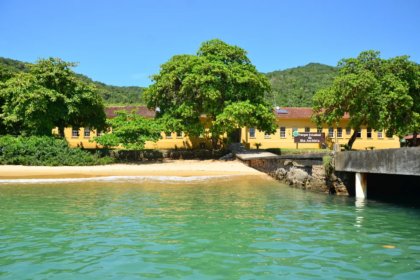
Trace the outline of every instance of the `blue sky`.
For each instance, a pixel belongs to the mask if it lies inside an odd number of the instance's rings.
[[[420,62],[420,0],[378,1],[336,1],[311,0],[267,1],[263,0],[243,1],[170,0],[166,1],[116,1],[86,1],[0,0],[0,56],[34,63],[38,57],[58,57],[67,61],[81,62],[75,71],[107,84],[122,86],[146,86],[150,84],[149,75],[158,73],[159,67],[174,55],[195,53],[203,41],[218,38],[232,45],[238,45],[249,52],[249,57],[259,71],[265,72],[305,65],[311,62],[317,62],[335,66],[340,59],[357,56],[361,51],[372,49],[381,51],[383,58],[401,55],[411,55],[413,61]]]

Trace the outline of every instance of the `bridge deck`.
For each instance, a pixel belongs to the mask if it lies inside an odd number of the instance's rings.
[[[390,149],[367,151],[360,151],[340,152],[335,155],[335,170],[338,171],[352,172],[369,173],[388,174],[409,175],[420,176],[420,148],[414,147],[416,148],[406,148]]]

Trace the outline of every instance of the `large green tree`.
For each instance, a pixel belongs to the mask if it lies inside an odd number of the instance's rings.
[[[0,65],[0,85],[5,82],[12,77],[13,77],[13,73],[8,69],[3,67]],[[1,121],[1,116],[0,118],[0,135],[2,134],[6,134],[7,130],[7,126]],[[0,93],[0,117],[2,114],[3,109],[2,109],[5,102],[4,98],[3,98]]]
[[[386,129],[388,135],[397,135],[403,137],[409,133],[413,133],[413,141],[410,143],[414,146],[417,146],[417,135],[420,131],[420,66],[412,61],[409,60],[409,56],[397,56],[399,57],[391,58],[386,61],[387,73],[381,81],[381,88],[383,95],[381,101],[381,110],[380,115],[381,127]]]
[[[409,61],[407,56],[392,58],[387,60],[380,58],[380,53],[373,51],[364,51],[356,58],[343,59],[338,63],[339,73],[332,86],[317,92],[314,97],[313,113],[312,118],[319,126],[323,123],[332,124],[338,124],[347,112],[350,118],[348,126],[355,130],[348,143],[351,148],[357,137],[357,132],[361,126],[367,126],[376,130],[386,130],[388,136],[395,134],[401,136],[418,128],[418,101],[418,76],[414,63]]]
[[[136,150],[144,149],[146,141],[150,141],[157,142],[161,137],[162,125],[153,119],[148,119],[143,116],[139,116],[134,112],[137,110],[133,110],[129,114],[125,110],[116,111],[116,117],[107,120],[108,126],[112,128],[112,133],[106,133],[99,137],[94,137],[94,140],[98,143],[106,147],[115,147],[121,144],[124,148]]]
[[[166,126],[168,131],[185,131],[187,135],[196,136],[202,133],[212,138],[212,147],[216,147],[221,136],[243,126],[252,126],[272,134],[276,131],[275,116],[269,103],[264,100],[264,92],[271,92],[271,86],[267,78],[258,72],[247,56],[247,52],[240,47],[229,45],[218,39],[202,43],[196,55],[175,55],[166,63],[162,65],[159,74],[151,76],[154,83],[144,92],[144,98],[147,102],[149,109],[157,110],[156,118],[162,119]],[[207,120],[205,124],[200,121],[200,116],[205,116]],[[209,130],[204,129],[207,123]]]
[[[0,100],[2,100],[1,108],[0,121],[6,126],[8,131],[23,132],[33,135],[51,135],[53,127],[58,127],[62,132],[65,127],[71,126],[76,127],[89,127],[103,131],[106,127],[106,118],[102,98],[99,96],[97,88],[92,84],[87,84],[80,81],[71,68],[77,66],[77,64],[63,61],[60,59],[48,58],[50,59],[40,59],[33,65],[28,65],[31,70],[27,73],[23,72],[14,75],[0,84]]]

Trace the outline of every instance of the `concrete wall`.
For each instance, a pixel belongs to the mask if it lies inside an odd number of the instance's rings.
[[[383,150],[361,151],[338,152],[335,156],[335,170],[339,171],[369,173],[388,174],[407,175],[420,176],[420,148],[415,147],[413,148],[404,148]]]

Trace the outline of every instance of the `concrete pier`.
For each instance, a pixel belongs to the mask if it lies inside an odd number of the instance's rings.
[[[388,174],[403,175],[420,176],[420,148],[415,147],[413,148],[404,148],[367,151],[358,151],[338,152],[335,156],[335,170],[339,171],[367,173]]]
[[[349,194],[359,198],[385,198],[395,200],[398,198],[406,198],[417,197],[420,193],[420,148],[401,148],[397,149],[380,150],[366,151],[349,151],[336,153],[334,159],[335,174],[345,183],[349,190]],[[355,178],[353,182],[348,178]]]
[[[358,172],[356,173],[355,174],[355,197],[358,198],[366,198],[367,196],[367,175],[366,173],[362,173]]]

